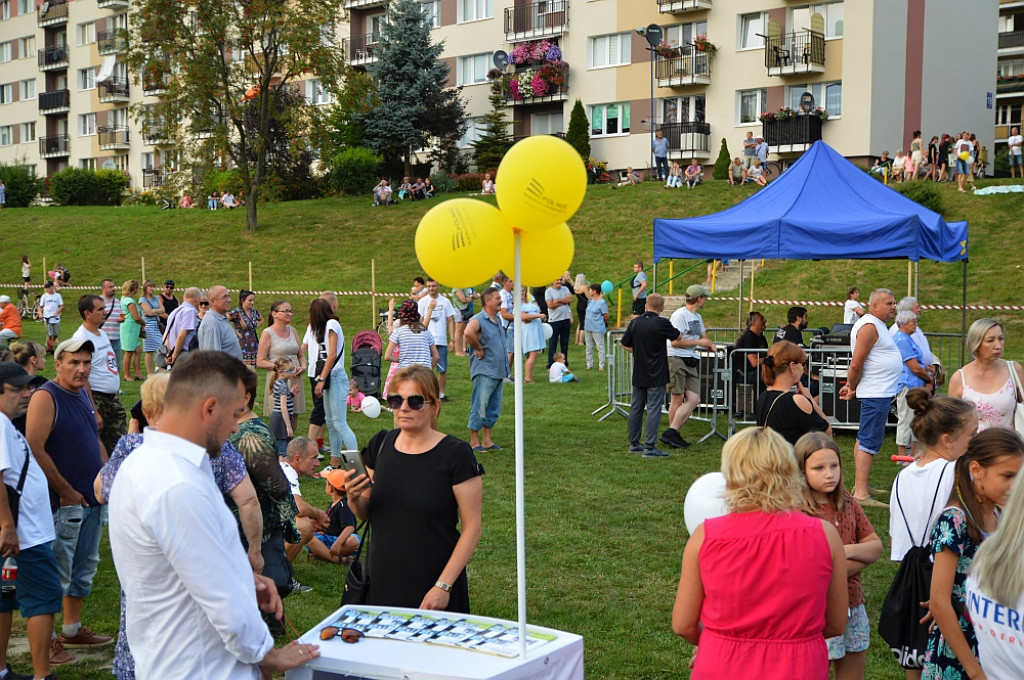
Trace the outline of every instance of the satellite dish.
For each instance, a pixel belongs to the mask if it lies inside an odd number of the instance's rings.
[[[499,50],[493,54],[492,60],[496,68],[503,71],[508,64],[508,55],[505,51]]]
[[[664,34],[663,30],[659,25],[652,23],[646,28],[645,37],[651,47],[655,47],[662,42]]]
[[[809,92],[805,92],[800,96],[799,109],[805,113],[809,113],[815,109],[815,101],[813,95]]]

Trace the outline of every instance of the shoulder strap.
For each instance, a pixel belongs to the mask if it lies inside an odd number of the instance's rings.
[[[1011,361],[1007,361],[1010,377],[1014,387],[1015,393],[1015,402],[1020,403],[1023,401],[1021,387],[1018,376],[1015,369],[1015,362]]]
[[[18,483],[16,488],[19,495],[22,493],[26,480],[28,468],[31,454],[25,438],[22,435],[22,444],[25,455],[25,460],[23,464]]]
[[[943,478],[946,470],[949,467],[950,463],[946,463],[941,470],[939,479],[936,486],[930,506],[928,516],[929,520],[934,510],[935,504],[941,484]],[[924,546],[930,528],[926,525],[925,530],[920,543]]]
[[[768,418],[770,415],[771,411],[778,400],[784,396],[787,392],[780,392],[779,396],[774,399],[768,411],[765,416],[765,422],[767,425]]]

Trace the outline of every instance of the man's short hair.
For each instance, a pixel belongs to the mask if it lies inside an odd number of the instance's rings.
[[[869,306],[873,305],[878,297],[883,295],[888,296],[895,298],[895,296],[892,290],[885,288],[878,288],[873,290],[869,298]]]
[[[332,291],[323,291],[320,296],[320,298],[328,302],[337,302],[338,298],[336,293]]]
[[[481,294],[481,303],[486,304],[489,299],[495,295],[500,295],[500,291],[495,288],[486,288]]]
[[[664,299],[662,295],[656,293],[652,293],[647,296],[645,305],[647,309],[656,312],[661,312],[664,308]]]
[[[101,281],[101,286],[104,285],[109,282],[109,283],[113,284],[114,283],[113,279],[107,278],[106,278]]]
[[[195,350],[184,354],[175,362],[165,393],[165,411],[180,407],[187,407],[212,396],[227,400],[240,384],[244,384],[245,377],[252,372],[242,361],[224,352],[212,350]]]
[[[794,306],[789,309],[787,313],[787,322],[791,324],[795,323],[798,319],[808,314],[806,307]]]
[[[85,318],[86,314],[93,311],[95,307],[95,301],[104,302],[101,296],[93,294],[87,294],[80,297],[78,304],[78,310],[81,317],[83,320]]]
[[[916,297],[912,296],[906,296],[898,301],[896,308],[897,313],[904,311],[912,311],[914,307],[918,302]]]
[[[298,457],[300,458],[308,452],[309,445],[315,443],[315,442],[307,437],[299,436],[292,439],[289,443],[286,449],[286,459],[290,460]]]
[[[188,287],[183,294],[184,299],[187,300],[193,299],[198,300],[202,297],[203,293],[201,289],[193,286],[194,287]]]

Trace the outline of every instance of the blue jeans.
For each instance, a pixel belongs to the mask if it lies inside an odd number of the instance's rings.
[[[503,401],[503,380],[479,375],[472,379],[473,386],[471,400],[471,409],[468,422],[468,430],[475,432],[480,431],[482,427],[493,428],[500,414]]]
[[[0,600],[0,612],[9,612],[17,609],[25,619],[37,616],[59,613],[62,608],[62,591],[59,583],[57,566],[49,543],[20,550],[17,559],[19,571],[17,581],[17,597],[13,600]]]
[[[641,425],[646,407],[646,425],[642,444],[644,449],[654,449],[657,442],[658,429],[665,400],[666,386],[664,384],[654,387],[633,387],[630,412],[628,418],[628,436],[631,445],[640,445]]]
[[[90,594],[93,580],[99,563],[99,547],[102,531],[102,518],[106,506],[86,507],[76,505],[59,507],[53,514],[56,538],[52,546],[62,590],[65,597],[85,598]]]
[[[667,157],[661,157],[655,156],[657,178],[660,180],[667,178],[669,171],[669,167]]]
[[[324,392],[324,407],[326,424],[330,435],[331,455],[332,459],[339,459],[341,450],[354,450],[358,448],[356,437],[346,420],[349,379],[343,367],[337,364],[331,373],[331,384],[329,389]]]

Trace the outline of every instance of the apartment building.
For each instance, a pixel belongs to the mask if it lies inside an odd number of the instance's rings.
[[[151,74],[139,81],[130,77],[123,60],[124,42],[121,31],[130,25],[130,0],[0,0],[0,162],[34,164],[38,176],[48,176],[68,166],[96,169],[119,169],[129,175],[133,189],[154,188],[160,184],[165,171],[175,169],[180,159],[162,119],[146,115],[141,122],[129,114],[129,105],[155,103],[166,93],[164,76]],[[315,103],[328,104],[332,99],[315,78],[295,83]],[[338,27],[338,40],[349,32],[347,24]]]
[[[497,50],[510,54],[508,100],[514,136],[564,132],[576,98],[585,105],[591,128],[592,156],[616,168],[645,168],[650,162],[650,137],[659,127],[669,139],[673,158],[714,161],[724,137],[732,155],[739,155],[746,131],[765,136],[781,158],[794,158],[815,140],[823,139],[846,156],[863,161],[885,149],[908,148],[915,128],[927,135],[970,129],[991,149],[995,83],[990,75],[996,64],[996,28],[999,0],[972,0],[968,9],[961,0],[709,0],[429,0],[425,3],[437,41],[443,40],[454,83],[462,85],[470,127],[461,144],[466,147],[481,134],[479,119],[488,109],[488,74]],[[374,48],[384,24],[386,0],[349,0],[351,37],[343,43],[351,64],[368,66],[375,62]],[[786,107],[799,112],[803,101],[812,114],[761,122],[761,113]],[[652,51],[646,33],[651,24],[661,28],[662,44]]]
[[[1022,125],[1022,104],[1024,104],[1024,0],[1000,0],[998,23],[998,52],[997,75],[995,86],[996,95],[995,118],[995,143],[997,151],[1004,148],[1012,127]]]

